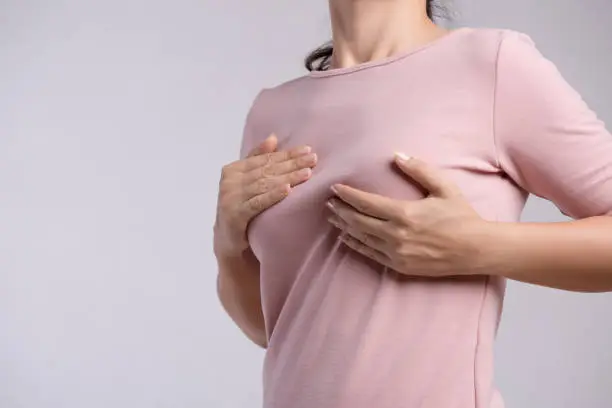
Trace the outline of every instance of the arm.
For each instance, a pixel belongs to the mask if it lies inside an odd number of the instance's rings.
[[[217,291],[221,304],[230,317],[246,335],[252,341],[263,348],[267,348],[267,336],[262,308],[260,282],[260,263],[251,249],[247,232],[248,224],[258,215],[286,198],[294,187],[307,181],[311,175],[311,170],[316,164],[316,156],[308,146],[301,146],[285,151],[278,151],[278,139],[273,135],[258,143],[255,136],[261,134],[261,129],[257,125],[259,115],[256,111],[258,96],[247,116],[240,152],[240,159],[223,167],[220,181],[213,244],[218,266]]]
[[[245,250],[242,256],[232,257],[217,256],[219,271],[217,281],[218,295],[222,305],[230,317],[248,338],[256,344],[263,348],[268,347],[261,301],[259,263],[251,250]]]
[[[488,232],[482,235],[479,246],[486,249],[483,253],[486,258],[486,270],[493,274],[528,283],[565,290],[580,292],[605,292],[612,291],[612,217],[600,216],[575,221],[552,223],[502,223],[492,224]]]
[[[612,211],[612,136],[575,90],[568,85],[554,65],[541,55],[527,36],[510,32],[501,43],[497,71],[495,118],[495,136],[499,166],[514,181],[528,192],[552,201],[566,215],[575,221],[552,223],[495,224],[484,247],[490,249],[491,257],[488,261],[494,274],[502,275],[512,279],[566,290],[595,292],[612,290],[612,218],[608,216]]]
[[[261,301],[260,274],[260,264],[249,245],[246,230],[250,220],[265,208],[264,202],[271,205],[283,197],[275,196],[270,200],[270,194],[263,191],[256,191],[265,194],[257,196],[249,185],[256,186],[261,177],[249,178],[248,174],[264,174],[261,167],[253,165],[245,166],[247,159],[259,156],[272,154],[276,149],[277,138],[267,139],[256,147],[255,134],[259,133],[257,106],[263,92],[259,92],[252,104],[245,120],[239,155],[244,166],[225,166],[220,182],[217,215],[214,230],[214,253],[218,264],[217,287],[217,294],[223,308],[231,319],[252,342],[263,348],[267,348],[267,338],[263,311]],[[246,198],[250,198],[246,203],[238,204]],[[277,182],[291,182],[288,178]],[[260,164],[265,165],[269,161],[265,160]],[[248,206],[249,202],[258,204]]]
[[[334,185],[335,196],[328,204],[333,214],[329,221],[342,230],[341,240],[354,250],[396,271],[409,276],[442,277],[468,275],[496,275],[534,284],[573,291],[588,292],[612,291],[612,216],[594,216],[576,221],[555,223],[506,223],[483,220],[463,195],[458,187],[440,174],[438,170],[417,159],[406,159],[398,155],[396,162],[401,170],[428,192],[427,198],[412,201],[396,200],[341,185]]]
[[[394,200],[341,185],[334,186],[335,196],[329,203],[333,213],[330,222],[342,230],[342,239],[348,246],[390,268],[409,276],[496,275],[549,287],[582,292],[612,291],[612,217],[607,215],[612,213],[612,136],[577,94],[562,78],[554,66],[540,55],[527,37],[516,33],[504,33],[497,66],[494,112],[496,156],[500,172],[526,191],[550,200],[575,221],[554,223],[509,223],[484,221],[474,210],[456,186],[423,161],[397,156],[396,162],[402,171],[429,193],[425,199],[412,201]]]

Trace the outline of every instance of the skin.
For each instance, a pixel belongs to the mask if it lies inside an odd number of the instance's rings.
[[[331,62],[331,68],[344,68],[367,62],[386,58],[398,53],[404,52],[435,40],[448,34],[448,30],[438,26],[429,19],[426,12],[426,2],[422,0],[330,0],[329,3],[334,51]]]
[[[497,223],[483,220],[463,197],[459,188],[443,178],[436,169],[415,158],[390,157],[407,176],[407,182],[418,182],[430,195],[421,200],[408,202],[395,200],[342,185],[333,186],[334,198],[328,203],[333,215],[328,220],[342,231],[341,238],[347,246],[405,275],[435,277],[482,274],[499,276],[538,285],[578,292],[612,292],[612,217],[594,217],[582,220],[556,223]],[[214,229],[214,250],[218,263],[218,295],[224,308],[241,330],[258,346],[267,347],[266,331],[261,304],[258,262],[250,249],[246,232],[251,219],[287,197],[293,189],[310,178],[310,169],[316,165],[316,155],[304,146],[290,152],[277,152],[277,139],[272,135],[251,152],[248,158],[224,166],[221,177],[217,216]],[[447,30],[436,26],[426,15],[425,0],[329,0],[334,49],[330,68],[343,68],[388,57],[425,44],[447,34]]]

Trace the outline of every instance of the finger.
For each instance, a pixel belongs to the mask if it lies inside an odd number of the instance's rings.
[[[247,172],[244,178],[244,184],[250,184],[256,182],[260,179],[270,177],[282,175],[288,175],[296,171],[303,169],[310,169],[316,166],[318,158],[316,154],[312,153],[301,156],[294,157],[289,160],[277,163],[271,162],[263,166],[258,167]]]
[[[339,217],[333,215],[328,218],[328,220],[331,224],[345,233],[353,237],[365,245],[370,247],[382,253],[385,253],[386,246],[386,242],[380,238],[369,234],[349,225],[342,221]]]
[[[381,252],[374,249],[355,238],[347,234],[342,234],[339,239],[346,245],[353,250],[379,263],[384,266],[391,267],[392,261],[388,256]]]
[[[375,194],[366,192],[345,185],[335,184],[332,189],[336,196],[346,203],[353,207],[361,213],[384,220],[394,219],[400,216],[400,208],[397,201],[390,198]]]
[[[384,239],[392,235],[387,230],[390,225],[388,221],[383,220],[366,215],[357,211],[352,207],[335,198],[331,198],[327,204],[328,208],[341,220],[352,229],[356,229],[368,234]]]
[[[278,143],[277,137],[273,133],[261,143],[250,152],[246,157],[252,157],[257,156],[262,154],[274,152],[276,150]]]
[[[312,169],[306,168],[282,176],[272,177],[263,177],[258,179],[253,182],[247,184],[242,190],[242,200],[246,201],[255,196],[260,195],[287,184],[294,187],[308,180],[312,174]]]
[[[278,151],[265,153],[255,156],[246,158],[242,160],[235,162],[234,166],[237,171],[247,172],[257,168],[276,163],[279,163],[294,159],[310,153],[312,149],[308,146],[301,146],[285,151]]]
[[[284,185],[277,187],[267,193],[255,196],[244,202],[241,207],[241,212],[245,220],[249,221],[254,217],[258,215],[267,209],[278,203],[288,196],[291,190],[290,185]]]
[[[409,157],[401,153],[396,153],[395,161],[398,167],[407,175],[423,187],[432,195],[443,198],[449,198],[461,194],[459,188],[453,183],[441,174],[441,172],[423,161]]]

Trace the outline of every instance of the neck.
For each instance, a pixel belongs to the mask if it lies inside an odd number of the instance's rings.
[[[329,0],[334,50],[331,62],[331,68],[341,68],[353,66],[362,63],[382,59],[424,44],[446,34],[446,30],[438,27],[428,18],[426,11],[426,1],[420,0]]]

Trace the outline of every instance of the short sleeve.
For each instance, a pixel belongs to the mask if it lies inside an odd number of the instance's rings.
[[[240,146],[240,151],[239,155],[240,159],[244,159],[255,146],[258,142],[262,141],[259,136],[261,132],[263,118],[261,116],[261,107],[263,95],[266,90],[264,89],[259,92],[254,99],[249,109],[244,122],[242,138]]]
[[[552,201],[563,213],[573,218],[582,218],[612,213],[612,137],[603,123],[573,88],[569,86],[553,63],[542,56],[528,36],[515,32],[505,32],[500,45],[497,67],[494,114],[494,129],[498,160],[500,168],[521,187],[533,194]]]

